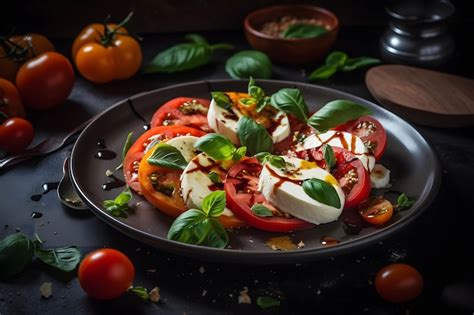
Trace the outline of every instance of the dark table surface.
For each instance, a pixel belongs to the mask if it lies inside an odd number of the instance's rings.
[[[134,296],[126,295],[117,300],[101,302],[89,299],[80,287],[77,278],[61,276],[37,262],[10,282],[0,282],[0,314],[46,313],[50,314],[117,313],[213,314],[218,313],[262,313],[255,302],[257,296],[270,295],[281,299],[281,307],[265,311],[269,313],[309,313],[421,314],[434,310],[447,314],[463,314],[462,310],[450,305],[449,301],[466,295],[472,306],[474,298],[472,294],[474,277],[472,251],[472,223],[474,219],[472,185],[474,174],[474,128],[442,129],[415,126],[435,149],[443,168],[443,181],[441,190],[432,207],[413,224],[394,237],[363,251],[318,262],[280,266],[255,266],[209,263],[172,255],[144,245],[118,232],[90,214],[77,214],[61,205],[53,190],[37,202],[30,200],[31,195],[42,193],[42,183],[59,181],[62,174],[62,162],[70,153],[71,145],[46,157],[32,160],[0,173],[0,237],[19,231],[32,236],[35,232],[46,242],[45,246],[78,245],[83,253],[102,247],[118,248],[129,256],[136,267],[135,284],[151,288],[157,286],[161,289],[162,301],[157,304],[143,302]],[[224,62],[228,55],[219,53],[213,63],[197,70],[179,74],[138,76],[128,80],[102,85],[94,85],[77,76],[75,86],[67,102],[61,107],[46,113],[37,113],[30,115],[37,133],[35,143],[53,134],[62,134],[120,100],[136,93],[184,82],[206,79],[229,78],[224,70]],[[423,294],[413,302],[403,305],[395,305],[384,302],[378,296],[373,285],[374,275],[380,267],[393,262],[406,262],[418,268],[424,277],[425,285]],[[336,47],[355,56],[364,55],[378,56],[378,41],[382,28],[342,28]],[[373,100],[364,84],[364,71],[339,75],[321,84]],[[179,41],[183,34],[145,36],[143,42],[144,64],[150,61],[155,53]],[[314,66],[292,67],[275,65],[273,78],[305,82],[304,73],[310,71]],[[454,62],[444,70],[468,76],[472,69],[467,46],[458,45],[458,52]],[[240,49],[249,48],[241,32],[204,34],[212,42],[230,40]],[[53,282],[53,296],[48,299],[41,298],[39,288],[43,282]],[[238,304],[238,294],[244,287],[248,287],[252,305]],[[69,56],[71,40],[57,40],[56,44],[59,50]],[[43,216],[37,219],[30,218],[33,211],[41,212]]]

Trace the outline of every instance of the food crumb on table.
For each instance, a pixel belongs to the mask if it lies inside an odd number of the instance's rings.
[[[149,293],[150,297],[150,301],[154,302],[155,303],[160,301],[161,297],[160,293],[160,289],[158,287],[154,287]]]
[[[43,298],[47,299],[52,296],[52,283],[50,282],[45,282],[40,286],[39,290]]]
[[[241,292],[240,290],[240,294],[238,298],[238,303],[241,304],[251,304],[251,299],[249,295],[248,294],[248,287],[244,287],[244,288]]]

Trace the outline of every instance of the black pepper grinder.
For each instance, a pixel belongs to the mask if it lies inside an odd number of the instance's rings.
[[[389,26],[382,37],[380,45],[382,58],[387,62],[408,64],[426,67],[437,67],[443,65],[453,56],[455,48],[454,42],[448,30],[447,20],[453,15],[455,10],[454,6],[447,0],[434,0],[428,1],[424,0],[403,0],[401,1],[390,1],[385,8],[390,18]]]

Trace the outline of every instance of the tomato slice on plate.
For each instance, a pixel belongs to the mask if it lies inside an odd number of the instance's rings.
[[[345,149],[337,147],[332,147],[336,158],[336,166],[331,172],[333,176],[337,179],[341,187],[345,194],[345,203],[344,208],[353,208],[357,206],[368,198],[371,190],[371,183],[369,174],[360,160],[351,152]],[[322,150],[320,147],[299,152],[297,152],[298,157],[316,162],[321,168],[326,168],[326,164],[323,158]]]
[[[382,225],[388,222],[392,218],[393,214],[393,206],[391,202],[381,197],[377,198],[371,199],[359,205],[359,212],[364,219],[369,223],[376,225]]]
[[[361,138],[369,150],[375,157],[378,161],[382,156],[386,147],[387,138],[385,130],[381,123],[376,119],[371,116],[363,116],[355,120],[346,123],[333,129],[340,131],[344,131],[349,132]]]
[[[224,183],[224,190],[226,191],[227,205],[237,216],[244,220],[250,225],[262,230],[273,232],[286,232],[295,231],[308,228],[315,226],[305,221],[291,217],[275,208],[257,189],[258,182],[262,167],[255,158],[248,158],[235,165],[229,170]],[[255,204],[263,204],[272,211],[273,217],[259,217],[252,212],[251,207]]]
[[[207,117],[208,109],[210,105],[210,101],[205,99],[186,97],[179,97],[171,100],[160,106],[153,116],[151,123],[151,127],[164,126],[186,126],[195,128],[207,132],[212,132],[212,131],[208,124]]]
[[[274,144],[275,154],[281,155],[285,155],[289,152],[294,152],[295,147],[298,142],[303,138],[313,133],[314,133],[314,129],[308,125],[304,123],[299,121],[296,117],[292,115],[288,115],[289,120],[290,124],[290,135],[286,138],[279,142]]]
[[[124,168],[123,166],[124,177],[128,186],[136,192],[140,192],[141,189],[138,183],[138,167],[147,147],[155,140],[167,140],[179,136],[188,135],[200,137],[206,134],[205,132],[194,128],[183,126],[159,126],[149,130],[140,136],[130,148],[124,160]]]

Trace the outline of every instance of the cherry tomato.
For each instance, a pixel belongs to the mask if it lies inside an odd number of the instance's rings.
[[[420,295],[423,289],[423,279],[420,273],[413,267],[407,264],[401,263],[395,263],[387,266],[378,271],[375,280],[375,287],[379,295],[385,300],[394,303],[404,303],[413,300]]]
[[[151,123],[151,127],[166,125],[165,126],[175,125],[192,127],[207,132],[212,132],[208,124],[207,118],[207,114],[210,103],[210,101],[205,99],[185,97],[179,97],[171,100],[160,106],[153,116]]]
[[[376,225],[382,225],[386,223],[390,220],[393,215],[393,206],[391,202],[387,200],[380,197],[381,198],[375,198],[359,205],[359,212],[364,219],[369,223]]]
[[[98,299],[113,299],[123,295],[132,284],[135,274],[135,270],[133,265],[129,258],[121,252],[114,249],[105,248],[94,251],[90,253],[84,258],[79,267],[78,276],[80,284],[83,289],[90,297]]]
[[[36,110],[48,110],[60,104],[66,100],[72,89],[74,81],[74,74],[72,66],[66,57],[56,52],[46,52],[26,62],[20,69],[16,78],[16,84],[19,92],[25,105]]]
[[[19,92],[16,88],[10,81],[0,78],[0,112],[11,118],[15,117],[19,117],[24,118],[25,116],[25,111],[21,99]]]
[[[0,127],[0,148],[1,148],[10,153],[18,153],[22,151],[27,148],[32,141],[34,136],[34,130],[31,124],[27,120],[20,118],[10,118],[5,121]]]
[[[115,80],[127,79],[134,75],[138,70],[141,65],[142,57],[142,53],[140,45],[136,39],[130,35],[125,29],[114,24],[107,24],[105,28],[104,25],[95,23],[88,26],[82,30],[75,40],[72,50],[74,61],[79,72],[87,79],[95,83],[106,83]],[[131,15],[126,18],[128,20]]]
[[[227,205],[236,215],[245,221],[250,225],[262,230],[273,232],[284,232],[295,231],[308,228],[315,226],[300,219],[291,217],[277,209],[257,190],[258,182],[262,167],[255,158],[248,158],[235,165],[230,169],[224,182],[224,190],[226,191]],[[251,211],[251,207],[256,203],[263,204],[272,211],[273,217],[260,217],[256,215]]]
[[[38,55],[48,51],[55,51],[54,45],[45,37],[39,34],[30,34],[13,36],[7,39],[0,39],[0,77],[7,79],[11,82],[15,82],[16,75],[19,69],[24,62]]]
[[[385,130],[380,122],[376,119],[370,116],[363,116],[356,120],[351,121],[339,126],[333,129],[340,131],[344,131],[349,132],[361,138],[369,150],[375,157],[378,161],[382,156],[386,147],[387,138]]]

